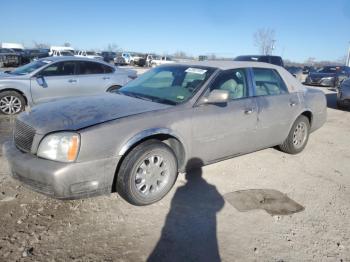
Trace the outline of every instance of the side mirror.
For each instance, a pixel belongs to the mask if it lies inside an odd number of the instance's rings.
[[[36,80],[38,84],[38,85],[43,87],[46,88],[47,86],[46,82],[43,76],[42,75],[38,75],[36,76]]]
[[[229,91],[225,90],[221,90],[215,89],[212,91],[211,91],[207,97],[202,97],[199,102],[199,105],[206,104],[220,104],[227,103],[229,99]]]

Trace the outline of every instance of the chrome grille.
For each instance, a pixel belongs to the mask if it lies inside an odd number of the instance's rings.
[[[21,150],[26,152],[30,152],[31,150],[32,145],[35,133],[35,129],[28,125],[18,120],[16,120],[15,124],[14,133],[14,137],[15,145]]]

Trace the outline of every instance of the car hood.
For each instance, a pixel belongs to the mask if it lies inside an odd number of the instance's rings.
[[[172,106],[157,103],[117,94],[107,94],[103,95],[64,99],[39,105],[34,107],[26,112],[21,113],[18,117],[19,120],[34,128],[38,134],[46,134],[50,132],[66,130],[78,130],[90,126],[124,117],[151,111],[159,110],[171,107]]]
[[[28,75],[17,75],[9,74],[4,72],[0,72],[0,81],[2,80],[6,80],[25,79],[27,79],[31,77]]]
[[[334,73],[310,73],[310,77],[315,78],[320,78],[329,77],[333,77],[337,75]]]

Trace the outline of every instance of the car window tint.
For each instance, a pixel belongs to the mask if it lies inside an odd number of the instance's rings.
[[[282,66],[283,64],[283,62],[281,58],[279,57],[271,56],[270,59],[270,63],[277,65],[278,65]]]
[[[253,69],[254,75],[254,79],[256,87],[256,91],[255,94],[256,96],[273,95],[277,95],[285,93],[287,93],[287,89],[285,84],[284,82],[276,70],[263,68],[255,68]]]
[[[246,73],[245,69],[235,69],[233,70],[227,70],[223,72],[216,78],[211,86],[211,90],[217,89],[230,91],[229,92],[229,96],[231,100],[243,98],[248,96],[248,89],[246,77]]]
[[[154,76],[143,83],[143,86],[153,88],[162,88],[167,86],[171,86],[174,80],[174,76],[172,72],[170,71],[161,71],[157,73]]]
[[[104,73],[112,73],[116,70],[115,69],[109,66],[103,65],[104,71]]]
[[[80,75],[91,74],[103,74],[104,72],[104,65],[100,63],[91,62],[87,61],[82,61],[80,62],[79,63],[79,73]]]
[[[49,66],[42,70],[40,74],[43,76],[59,76],[74,75],[75,73],[76,63],[73,61],[64,61],[66,62],[61,62],[53,64]]]

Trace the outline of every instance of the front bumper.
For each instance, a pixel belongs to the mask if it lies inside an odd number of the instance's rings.
[[[59,199],[74,199],[94,196],[98,195],[111,193],[115,173],[120,157],[115,157],[85,162],[67,163],[63,163],[39,158],[29,153],[24,153],[15,147],[14,142],[6,142],[3,146],[3,151],[9,163],[11,174],[12,177],[18,180],[35,191]]]

